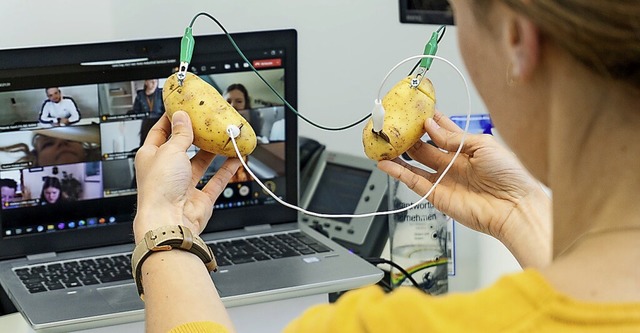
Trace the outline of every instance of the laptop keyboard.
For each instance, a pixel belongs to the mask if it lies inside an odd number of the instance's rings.
[[[35,293],[54,290],[77,287],[84,285],[93,285],[103,283],[127,280],[132,278],[130,262],[131,258],[131,254],[120,254],[107,257],[102,257],[83,259],[75,261],[67,261],[36,265],[14,269],[14,271],[30,293]]]
[[[119,281],[133,280],[130,261],[131,254],[118,254],[110,256],[27,266],[14,269],[15,273],[29,292],[34,293]],[[237,264],[319,253],[330,252],[329,248],[310,237],[300,232],[292,232],[288,233],[275,234],[208,243],[215,255],[219,266],[227,266]]]
[[[289,257],[305,255],[316,253],[329,252],[329,248],[310,237],[300,232],[294,232],[245,238],[226,241],[220,241],[209,244],[215,254],[218,265],[222,266]]]

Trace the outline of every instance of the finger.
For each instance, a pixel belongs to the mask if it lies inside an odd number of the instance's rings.
[[[172,144],[174,144],[182,150],[186,151],[191,145],[193,141],[193,130],[191,125],[191,121],[187,113],[183,111],[178,111],[173,114],[171,121],[171,136],[169,140]]]
[[[455,219],[459,216],[458,210],[451,208],[457,201],[452,198],[455,196],[454,189],[441,183],[432,190],[434,183],[413,173],[410,168],[405,168],[402,164],[398,164],[393,161],[386,161],[380,161],[378,164],[378,168],[387,173],[392,177],[401,181],[417,194],[423,196],[429,191],[433,190],[426,199],[430,202],[439,210]],[[472,205],[475,203],[470,203],[468,204]]]
[[[410,171],[428,179],[428,180],[433,181],[432,178],[435,179],[432,172],[428,171],[424,169],[420,166],[415,166],[410,164],[403,159],[401,158],[397,158],[391,161],[395,162],[395,163],[400,165],[405,168],[409,169]],[[412,156],[411,157],[411,158],[431,169],[435,169],[428,165],[424,162],[417,159]]]
[[[200,180],[206,171],[216,155],[210,152],[201,149],[191,158],[192,172],[192,180],[193,184],[197,184]]]
[[[413,172],[412,167],[406,168],[403,164],[399,164],[395,161],[383,160],[377,163],[378,168],[392,177],[401,181],[410,189],[422,196],[430,190],[433,185],[431,182],[418,174]]]
[[[432,145],[418,140],[406,153],[414,160],[421,163],[431,169],[437,171],[434,173],[421,170],[408,164],[406,165],[409,169],[433,182],[438,178],[440,174],[447,166],[450,162],[454,154],[447,153]]]
[[[214,202],[226,187],[229,181],[237,171],[241,164],[240,160],[236,158],[228,158],[223,164],[220,168],[215,174],[207,183],[202,190],[203,193],[207,194],[211,201]]]
[[[155,123],[149,131],[143,145],[152,145],[158,147],[166,142],[170,135],[171,131],[171,123],[167,115],[165,114]]]
[[[470,134],[462,131],[458,132],[449,130],[438,125],[435,120],[428,118],[425,122],[425,129],[429,136],[436,146],[443,149],[448,152],[452,152],[456,151],[460,148],[460,144],[464,141],[461,152],[472,156],[479,146],[477,143],[481,135],[477,134]]]
[[[454,122],[448,117],[446,116],[442,113],[438,111],[436,111],[433,117],[434,122],[437,124],[441,127],[449,131],[454,132],[463,132],[463,129],[461,128]]]

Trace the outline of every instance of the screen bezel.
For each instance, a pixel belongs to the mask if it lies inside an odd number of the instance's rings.
[[[112,72],[110,66],[100,67],[82,68],[81,63],[120,59],[143,58],[152,59],[177,59],[180,51],[180,37],[168,38],[26,48],[0,50],[0,85],[9,82],[17,82],[13,89],[19,89],[19,81],[29,82],[37,79],[38,72],[50,66],[68,65],[70,71],[91,71],[93,77],[87,76],[87,83],[127,80],[126,72]],[[127,222],[96,228],[77,229],[72,232],[59,232],[31,234],[9,238],[0,238],[0,259],[54,251],[66,251],[113,244],[133,243],[132,222]],[[235,33],[231,35],[241,50],[257,50],[269,48],[281,48],[287,51],[283,54],[285,66],[285,96],[290,105],[297,108],[297,32],[293,29]],[[276,223],[286,221],[296,221],[297,212],[276,203],[269,206],[265,214],[265,206],[249,206],[215,211],[213,221],[206,227],[205,232],[230,229],[245,226]],[[294,113],[286,111],[285,116],[286,125],[285,138],[285,174],[286,180],[285,201],[298,205],[298,146],[297,119]],[[191,63],[197,63],[201,57],[218,54],[228,54],[236,52],[225,34],[194,36],[197,42]],[[131,211],[131,221],[135,212],[136,195],[132,195],[116,201],[114,205],[126,212]],[[77,79],[67,82],[63,76],[55,85],[80,84]],[[173,64],[167,66],[167,77],[171,74]]]

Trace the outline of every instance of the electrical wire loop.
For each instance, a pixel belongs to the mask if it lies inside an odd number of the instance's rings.
[[[471,98],[469,86],[466,79],[460,70],[451,62],[439,56],[423,55],[417,55],[403,60],[395,66],[391,70],[384,79],[380,87],[379,94],[384,84],[391,73],[397,68],[406,62],[417,58],[428,57],[442,61],[446,63],[453,68],[462,80],[465,86],[468,107],[465,127],[461,137],[461,141],[456,151],[451,160],[433,185],[422,198],[414,203],[403,208],[393,210],[378,212],[374,212],[359,214],[325,214],[309,211],[305,209],[286,202],[277,196],[261,182],[252,171],[242,157],[235,139],[229,136],[239,159],[245,169],[265,192],[278,202],[286,207],[297,210],[305,214],[312,216],[328,218],[350,218],[367,217],[383,215],[395,214],[410,210],[415,207],[428,198],[452,166],[461,152],[468,130],[471,114]]]
[[[403,208],[384,212],[374,212],[362,214],[323,214],[309,211],[286,202],[278,197],[255,176],[242,157],[235,139],[236,135],[234,129],[227,128],[227,133],[243,166],[264,191],[282,205],[312,216],[331,218],[347,218],[366,217],[399,213],[411,209],[427,198],[437,186],[453,164],[460,153],[468,130],[471,112],[471,103],[470,90],[466,79],[459,69],[449,61],[443,58],[436,56],[437,46],[446,31],[447,26],[443,25],[434,33],[425,47],[424,54],[408,58],[395,65],[384,78],[378,91],[378,100],[382,102],[381,93],[382,89],[390,74],[407,61],[420,58],[412,72],[420,65],[421,69],[418,73],[422,76],[418,80],[416,87],[418,87],[426,72],[430,68],[431,62],[435,59],[445,62],[455,70],[465,84],[468,106],[466,123],[459,147],[450,162],[428,192],[419,200],[413,204]],[[367,115],[361,119],[349,125],[333,128],[320,125],[313,122],[302,115],[275,90],[257,70],[247,58],[226,29],[215,17],[205,12],[200,12],[194,16],[186,29],[181,44],[181,57],[180,74],[185,74],[192,55],[195,42],[192,35],[192,28],[197,18],[204,16],[214,21],[227,37],[233,47],[249,67],[286,106],[299,117],[311,125],[327,131],[339,131],[348,129],[356,126],[368,119],[372,114]],[[386,136],[382,131],[382,127],[377,124],[380,129],[376,134]]]

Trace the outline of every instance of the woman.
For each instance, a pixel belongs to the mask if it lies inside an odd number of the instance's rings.
[[[34,130],[31,140],[32,149],[25,143],[21,143],[0,147],[0,152],[4,152],[22,155],[17,159],[11,162],[15,163],[22,163],[26,162],[33,166],[46,166],[87,162],[94,161],[100,161],[102,158],[100,148],[100,137],[99,126],[95,125],[89,125],[85,126],[73,126]]]
[[[159,79],[149,79],[144,81],[144,85],[143,89],[137,91],[133,106],[133,113],[149,113],[149,117],[160,117],[165,111],[165,110],[162,98],[162,90],[159,86]]]
[[[77,163],[101,160],[100,149],[100,141],[99,126],[91,125],[85,126],[78,126],[40,130],[34,131],[32,142],[33,147],[32,154],[35,159],[35,166],[45,166]]]
[[[251,102],[249,96],[248,91],[244,85],[239,83],[235,83],[228,86],[223,96],[224,99],[235,109],[249,121],[250,121],[248,112],[251,108]]]
[[[494,236],[508,246],[525,270],[504,277],[488,288],[474,293],[432,297],[410,288],[401,288],[386,296],[377,286],[345,293],[336,303],[315,307],[288,326],[287,332],[640,332],[640,268],[635,264],[640,256],[640,206],[635,202],[640,188],[640,142],[636,137],[640,127],[640,41],[640,2],[633,0],[606,1],[596,0],[452,0],[461,53],[474,83],[489,110],[499,132],[519,160],[486,135],[467,136],[460,157],[429,199],[436,207],[467,226]],[[183,179],[197,179],[199,171],[194,162],[195,177],[185,157],[177,170],[166,166],[176,155],[183,154],[190,141],[189,119],[181,115],[173,126],[174,136],[165,144],[169,121],[161,121],[153,138],[147,141],[136,161],[140,173],[158,174],[140,180],[138,213],[134,225],[137,241],[145,232],[166,224],[182,223],[199,233],[211,213],[210,204],[219,194],[236,164],[220,170],[214,183],[204,192],[193,191],[194,184],[179,189],[168,184],[178,183],[176,171],[183,171]],[[194,332],[194,328],[205,328],[214,333],[234,330],[201,261],[186,251],[167,251],[150,256],[143,266],[147,324],[150,331]],[[421,194],[425,193],[439,174],[432,175],[395,161],[381,161],[377,166]],[[424,128],[439,148],[455,151],[462,137],[460,129],[440,114],[426,121]],[[441,172],[453,156],[420,141],[408,151],[413,159]],[[529,172],[553,191],[553,205]],[[198,216],[193,215],[192,202],[208,202]],[[153,180],[174,174],[162,187]],[[199,284],[184,284],[197,276]],[[164,213],[153,210],[162,202]]]
[[[48,176],[50,177],[44,177],[44,181],[40,197],[40,205],[50,205],[60,203],[66,200],[65,195],[62,190],[62,186],[60,180],[56,177]]]
[[[82,162],[87,160],[87,151],[83,143],[78,141],[68,140],[51,136],[38,134],[34,136],[33,143],[34,148],[33,153],[36,158],[36,165],[40,166],[44,166],[75,163]]]

